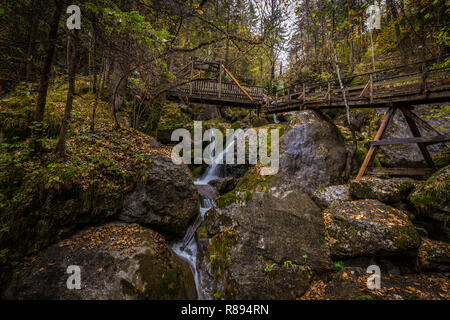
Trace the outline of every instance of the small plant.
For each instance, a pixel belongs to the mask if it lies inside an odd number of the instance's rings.
[[[338,262],[334,262],[334,264],[333,264],[335,269],[338,270],[343,270],[344,268],[345,267],[343,262],[341,261],[336,261]]]
[[[264,272],[268,273],[272,271],[275,264],[273,263],[266,263],[266,265],[264,271]]]
[[[286,261],[284,261],[284,267],[288,269],[293,267],[293,265],[292,261],[288,260]]]
[[[308,256],[309,255],[305,254],[302,256],[304,260],[305,265],[306,263],[306,259],[307,261]]]

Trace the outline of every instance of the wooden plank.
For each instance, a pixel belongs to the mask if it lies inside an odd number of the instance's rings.
[[[414,137],[421,137],[420,131],[419,130],[413,118],[411,118],[407,112],[402,111],[406,108],[402,107],[401,106],[402,113],[403,113],[412,133]],[[425,160],[430,168],[435,169],[435,166],[433,161],[424,143],[418,142],[417,144]]]
[[[356,178],[356,181],[360,180],[361,178],[372,161],[377,151],[378,147],[379,146],[375,146],[371,145],[362,165],[360,169]],[[374,141],[377,141],[381,139],[389,123],[395,114],[396,108],[389,108],[380,126],[374,139]]]
[[[368,168],[367,173],[368,174],[378,176],[383,176],[387,175],[392,176],[423,176],[427,177],[431,175],[434,171],[430,168],[383,168],[376,167],[372,168]]]
[[[450,141],[450,136],[438,135],[440,136],[426,137],[402,138],[398,139],[386,140],[381,140],[372,142],[371,145],[376,146],[385,145],[406,144],[414,144],[421,143],[425,145],[428,145]]]

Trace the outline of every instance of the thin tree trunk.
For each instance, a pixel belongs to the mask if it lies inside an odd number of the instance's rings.
[[[344,102],[346,110],[346,115],[348,124],[351,131],[354,148],[351,155],[347,158],[346,171],[347,178],[351,172],[351,165],[353,161],[353,158],[356,153],[357,147],[356,135],[353,127],[351,123],[350,112],[350,108],[348,103],[344,86],[341,78],[340,69],[336,46],[336,41],[335,10],[335,4],[332,0],[332,42],[334,57],[339,85],[342,92]]]
[[[37,30],[38,16],[35,11],[35,9],[37,6],[37,0],[33,0],[31,9],[30,14],[29,39],[27,51],[26,62],[26,70],[25,81],[28,82],[30,81],[32,70],[33,72],[34,61],[34,57],[36,50],[36,45],[35,45]]]
[[[63,5],[63,1],[57,0],[55,10],[54,10],[50,26],[49,37],[49,43],[46,52],[46,56],[43,69],[42,69],[38,94],[37,104],[35,114],[35,120],[38,122],[42,122],[44,118],[45,106],[46,104],[47,92],[49,84],[49,80],[53,58],[56,46],[56,41],[60,17],[61,17]]]
[[[77,68],[78,53],[78,49],[77,36],[78,30],[73,30],[71,37],[71,46],[72,50],[71,57],[69,65],[69,71],[68,76],[69,86],[68,90],[66,103],[64,116],[62,120],[62,123],[58,141],[56,148],[56,151],[59,157],[64,157],[66,148],[67,133],[71,116],[73,105],[74,96],[75,88],[75,79]]]

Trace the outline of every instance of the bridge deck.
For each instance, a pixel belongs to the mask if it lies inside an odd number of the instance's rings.
[[[168,98],[172,100],[177,99],[187,99],[191,102],[217,105],[232,106],[255,109],[260,106],[263,100],[263,95],[268,95],[264,87],[243,85],[242,87],[246,90],[253,100],[252,100],[243,92],[239,86],[233,83],[220,83],[214,80],[195,80],[190,83],[180,86],[175,89],[168,92]]]

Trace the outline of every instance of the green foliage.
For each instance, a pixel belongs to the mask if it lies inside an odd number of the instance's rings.
[[[334,269],[339,270],[343,270],[345,267],[344,263],[342,261],[338,261],[333,263]]]

